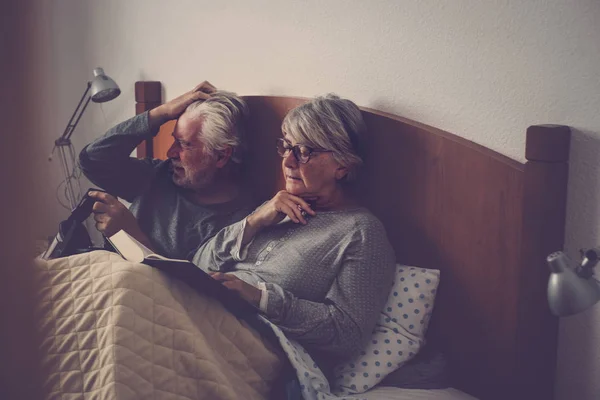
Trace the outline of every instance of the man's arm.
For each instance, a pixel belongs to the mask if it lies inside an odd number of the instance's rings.
[[[151,129],[149,121],[149,111],[136,116],[110,129],[105,135],[84,147],[79,156],[80,167],[87,178],[95,184],[103,188],[114,195],[125,198],[126,200],[131,201],[148,187],[153,177],[157,160],[142,160],[130,157],[131,152],[145,139],[151,140],[159,129]]]

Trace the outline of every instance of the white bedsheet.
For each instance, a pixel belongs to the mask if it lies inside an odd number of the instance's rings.
[[[288,339],[278,327],[263,318],[265,323],[271,326],[290,362],[294,368],[299,381],[301,393],[304,400],[423,400],[477,400],[477,399],[456,389],[444,389],[428,390],[406,389],[387,387],[376,388],[363,393],[347,393],[339,396],[331,393],[330,386],[323,373],[305,349],[296,341]]]

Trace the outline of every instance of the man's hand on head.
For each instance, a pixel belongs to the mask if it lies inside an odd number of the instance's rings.
[[[218,89],[206,80],[189,91],[167,102],[149,111],[149,120],[151,127],[156,128],[166,122],[177,118],[185,111],[188,106],[194,102],[208,99]]]

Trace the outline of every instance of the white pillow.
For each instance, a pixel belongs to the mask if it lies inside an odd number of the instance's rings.
[[[334,367],[334,377],[331,383],[332,393],[339,395],[362,393],[376,385],[390,373],[398,368],[415,356],[424,342],[425,335],[431,315],[441,271],[401,265],[396,265],[397,269],[392,289],[374,330],[371,338],[361,353],[351,361]]]

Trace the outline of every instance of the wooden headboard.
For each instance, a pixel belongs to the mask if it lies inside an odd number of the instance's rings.
[[[552,399],[556,361],[557,321],[549,312],[545,291],[549,273],[544,259],[548,253],[563,248],[570,130],[564,126],[532,126],[527,129],[526,163],[517,162],[482,146],[420,123],[363,107],[363,114],[369,129],[368,145],[364,173],[357,185],[362,202],[382,220],[400,263],[441,270],[441,282],[428,335],[429,343],[442,349],[447,357],[453,386],[483,399]],[[248,169],[248,179],[259,194],[266,198],[282,187],[281,159],[275,152],[275,139],[280,136],[280,127],[284,114],[307,99],[286,97],[246,96],[251,112]],[[137,82],[136,87],[136,112],[142,112],[160,103],[160,82]],[[155,138],[154,147],[160,149],[170,145],[172,124]],[[152,156],[152,143],[139,149],[143,156]]]

